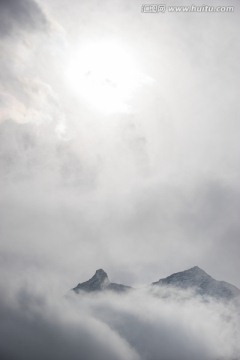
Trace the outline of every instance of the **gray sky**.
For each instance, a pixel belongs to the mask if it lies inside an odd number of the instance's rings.
[[[168,0],[165,13],[143,13],[141,1],[113,0],[70,0],[0,0],[0,170],[1,174],[0,217],[0,357],[4,360],[66,360],[207,360],[239,358],[239,303],[222,304],[214,300],[203,301],[189,292],[162,289],[149,292],[143,286],[175,272],[197,265],[218,280],[226,280],[240,287],[239,238],[240,233],[239,220],[240,207],[239,184],[240,166],[239,129],[239,75],[240,58],[239,5],[237,1],[210,1],[212,6],[234,6],[234,12],[169,12],[167,6],[191,6],[193,2]],[[71,297],[68,290],[91,277],[98,267],[106,270],[111,281],[140,287],[138,291],[133,291],[123,296],[107,293],[90,296]],[[193,5],[203,5],[198,0]]]
[[[62,294],[77,283],[90,277],[97,268],[104,268],[113,281],[134,284],[150,283],[170,274],[197,265],[215,277],[240,286],[239,243],[239,98],[239,7],[237,2],[215,1],[210,5],[235,6],[234,12],[210,13],[141,13],[141,1],[90,1],[42,0],[37,3],[30,0],[0,0],[0,80],[0,154],[1,184],[1,282],[16,287],[37,285],[40,289],[52,287]],[[175,5],[180,2],[171,1],[167,5]],[[192,5],[184,0],[180,5]]]

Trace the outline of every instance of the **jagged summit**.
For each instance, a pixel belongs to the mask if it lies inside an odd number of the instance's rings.
[[[191,271],[189,270],[197,272],[202,272],[207,273],[205,271],[198,266],[195,266],[185,271]]]
[[[112,283],[111,283],[106,272],[102,269],[98,269],[95,273],[92,278],[85,282],[81,283],[79,283],[75,288],[71,289],[77,293],[81,291],[91,292],[98,291],[106,290],[110,290],[118,292],[122,292],[127,290],[131,287],[120,284]]]
[[[212,277],[208,274],[202,269],[198,266],[195,266],[191,268],[174,274],[170,275],[171,276],[178,274],[181,274],[183,276],[191,276],[195,278],[195,279],[198,278],[203,277],[207,277],[211,278]]]
[[[223,281],[218,281],[214,279],[203,270],[197,266],[190,268],[190,269],[173,274],[156,282],[152,283],[152,285],[163,286],[170,286],[185,289],[191,288],[195,290],[197,294],[205,295],[210,296],[221,299],[229,299],[234,297],[240,294],[240,290],[235,286]]]
[[[100,281],[105,281],[103,280],[108,279],[108,276],[106,272],[102,269],[97,269],[99,270],[96,270],[94,277],[95,277]]]
[[[179,272],[173,274],[156,282],[151,283],[154,286],[165,286],[183,289],[193,289],[197,295],[210,296],[222,300],[228,300],[240,295],[240,289],[229,283],[222,281],[218,281],[213,278],[197,265],[192,268]],[[92,292],[110,290],[116,292],[123,292],[133,288],[125,285],[110,282],[107,273],[102,269],[98,269],[93,276],[89,280],[78,284],[75,288],[71,289],[76,293],[83,291],[88,292]]]

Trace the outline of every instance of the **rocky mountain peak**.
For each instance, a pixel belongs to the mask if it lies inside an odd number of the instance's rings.
[[[79,294],[80,291],[91,292],[105,290],[109,290],[117,292],[122,292],[127,290],[131,287],[120,284],[112,283],[109,279],[107,273],[102,269],[98,269],[95,273],[92,278],[85,282],[81,283],[80,283],[72,290]]]
[[[203,270],[199,267],[197,266],[195,266],[189,269],[190,270],[198,272],[201,271],[201,272],[205,271]]]
[[[152,285],[163,286],[169,286],[177,288],[186,289],[193,289],[196,293],[200,295],[211,296],[220,299],[229,299],[240,294],[240,290],[234,286],[226,282],[222,281],[218,281],[214,279],[203,270],[197,266],[191,268],[171,275],[156,282],[152,283]]]
[[[99,270],[96,270],[94,277],[95,277],[101,282],[105,280],[106,279],[108,279],[108,276],[106,272],[102,269],[97,269]]]
[[[240,296],[240,290],[233,285],[223,281],[219,281],[214,279],[198,266],[191,267],[192,268],[176,273],[152,283],[153,286],[165,286],[177,288],[185,290],[190,289],[199,295],[225,300],[232,299],[236,296]],[[76,287],[72,289],[76,294],[82,291],[87,292],[105,291],[106,290],[116,292],[124,292],[132,289],[131,287],[124,285],[111,282],[110,281],[106,272],[102,269],[98,269],[90,279],[82,283],[79,283]]]
[[[186,271],[194,273],[199,273],[203,274],[208,275],[204,270],[197,266],[195,266],[187,270],[184,271]]]

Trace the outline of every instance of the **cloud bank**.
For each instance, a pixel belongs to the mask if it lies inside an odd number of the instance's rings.
[[[30,0],[1,0],[0,5],[0,32],[1,36],[13,35],[21,29],[26,31],[39,30],[46,30],[48,26],[48,21],[40,6],[34,1]]]
[[[239,312],[237,305],[224,306],[215,302],[203,303],[198,299],[179,299],[174,292],[167,302],[143,291],[118,298],[110,294],[93,299],[85,296],[76,300],[59,300],[67,290],[87,278],[96,268],[103,268],[112,274],[112,280],[130,285],[149,283],[173,272],[197,265],[203,268],[215,278],[225,280],[239,286],[239,173],[239,50],[239,4],[234,0],[235,12],[215,14],[142,14],[140,1],[107,1],[103,4],[93,0],[68,2],[64,0],[1,0],[0,5],[0,167],[1,176],[0,217],[1,325],[1,358],[5,360],[50,359],[111,359],[162,360],[238,358]],[[81,54],[81,42],[100,43],[107,40],[122,44],[133,58],[147,81],[128,102],[129,112],[104,114],[87,104],[77,91],[81,85],[77,67],[74,75],[75,89],[73,93],[67,77],[71,65]]]
[[[49,293],[43,296],[33,290],[21,289],[14,297],[10,295],[1,300],[0,313],[1,311],[0,339],[1,358],[5,360],[10,359],[68,359],[72,360],[82,358],[86,360],[104,359],[147,360],[170,360],[179,359],[185,360],[238,359],[240,352],[238,341],[239,335],[239,303],[225,304],[210,300],[206,302],[186,292],[181,292],[162,288],[158,291],[151,292],[145,289],[132,291],[124,295],[118,295],[110,293],[95,295],[82,294],[78,295],[69,294],[64,298],[60,299]]]

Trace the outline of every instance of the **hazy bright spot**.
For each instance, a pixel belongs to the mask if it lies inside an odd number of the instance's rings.
[[[141,72],[137,60],[132,56],[131,51],[120,44],[110,41],[93,42],[84,43],[72,52],[67,71],[67,81],[75,95],[83,99],[91,106],[104,113],[127,112],[131,111],[131,100],[137,89],[144,81],[144,77]]]

